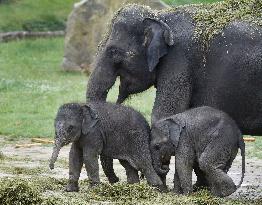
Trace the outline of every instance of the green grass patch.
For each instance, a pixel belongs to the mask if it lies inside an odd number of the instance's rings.
[[[54,30],[65,29],[65,24],[67,17],[71,11],[75,2],[78,2],[78,0],[62,0],[64,1],[58,0],[18,0],[14,1],[7,1],[4,3],[0,4],[0,32],[3,32],[19,30],[39,31]]]
[[[62,103],[74,101],[83,101],[85,98],[85,94],[87,78],[79,73],[72,73],[62,72],[60,68],[60,64],[63,53],[63,39],[48,39],[28,40],[16,42],[12,42],[5,44],[0,44],[0,129],[0,134],[5,134],[19,136],[53,136],[53,121],[57,109]]]
[[[250,157],[248,156],[256,157],[260,159],[262,159],[262,137],[256,137],[255,136],[256,140],[255,142],[247,142],[245,143],[246,147],[246,156]]]

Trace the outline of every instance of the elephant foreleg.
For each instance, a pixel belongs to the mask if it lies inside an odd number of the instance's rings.
[[[178,175],[182,190],[183,195],[184,194],[188,194],[192,193],[193,189],[192,184],[192,178],[193,164],[190,159],[184,159],[183,156],[179,156],[175,158],[177,159],[176,160],[175,165],[176,167],[176,171]]]
[[[74,143],[73,143],[70,150],[69,157],[69,180],[68,184],[65,189],[66,191],[71,192],[75,191],[79,191],[78,181],[80,176],[80,174],[83,164],[83,156],[82,149],[81,149]]]
[[[89,148],[84,148],[83,151],[83,158],[84,162],[88,177],[89,177],[91,187],[92,186],[94,186],[100,183],[99,173],[98,154],[95,150],[87,149]]]
[[[103,155],[101,155],[100,158],[102,168],[106,176],[111,184],[115,183],[119,181],[119,179],[116,175],[113,168],[113,159],[105,156]]]
[[[178,174],[177,170],[176,169],[174,176],[174,180],[173,181],[174,185],[173,192],[177,194],[182,194],[182,190],[181,185]]]

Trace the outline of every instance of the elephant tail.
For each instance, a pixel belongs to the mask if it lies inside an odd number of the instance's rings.
[[[242,174],[241,179],[238,185],[237,184],[237,189],[240,187],[243,181],[245,172],[245,145],[242,134],[240,132],[239,141],[239,147],[241,152],[242,162]]]

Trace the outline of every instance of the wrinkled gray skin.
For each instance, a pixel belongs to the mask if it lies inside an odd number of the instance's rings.
[[[206,183],[214,195],[222,197],[232,194],[242,184],[245,170],[245,146],[241,132],[234,121],[225,113],[210,107],[204,106],[186,111],[182,113],[165,118],[155,123],[152,127],[151,149],[155,168],[157,171],[160,167],[160,174],[162,171],[162,161],[166,164],[170,159],[172,155],[175,155],[174,191],[177,193],[188,194],[193,191],[192,180],[192,172],[195,167],[195,172],[202,172],[206,179]],[[237,187],[231,178],[227,174],[238,151],[240,147],[242,158],[242,175],[240,183]]]
[[[145,176],[149,184],[162,190],[164,187],[161,180],[153,168],[150,150],[149,147],[150,127],[142,115],[129,107],[107,103],[100,102],[84,104],[73,103],[62,105],[59,109],[55,121],[55,128],[56,132],[55,139],[55,144],[49,167],[53,169],[61,147],[72,142],[69,158],[69,182],[65,191],[79,191],[78,182],[83,162],[92,185],[100,184],[98,160],[99,155],[111,159],[119,159],[126,170],[127,178],[128,183],[139,183],[138,171],[141,171]]]
[[[183,8],[171,11],[163,11],[156,13],[146,7],[129,5],[121,10],[112,23],[107,41],[99,49],[94,68],[88,83],[87,92],[87,100],[105,101],[109,90],[114,84],[119,75],[120,82],[118,102],[122,103],[129,95],[147,90],[150,86],[155,86],[157,90],[151,119],[153,123],[160,119],[182,112],[190,108],[206,105],[222,110],[230,115],[237,123],[243,134],[262,135],[262,115],[257,114],[262,112],[262,54],[262,27],[251,25],[247,22],[237,21],[233,22],[226,26],[222,32],[214,37],[210,44],[209,50],[203,53],[201,41],[197,41],[194,37],[195,22]],[[112,160],[107,160],[108,172],[113,173]],[[204,178],[198,174],[199,179]]]

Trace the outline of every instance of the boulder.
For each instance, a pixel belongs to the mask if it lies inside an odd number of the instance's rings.
[[[106,30],[108,24],[113,16],[115,11],[117,10],[122,6],[129,3],[137,3],[147,5],[153,8],[158,9],[167,8],[166,4],[165,4],[158,0],[84,0],[80,2],[75,4],[73,9],[68,18],[66,29],[64,56],[62,64],[62,68],[67,71],[77,71],[86,70],[88,74],[91,70],[91,64],[93,60],[97,50],[97,46],[102,39],[103,34]]]

